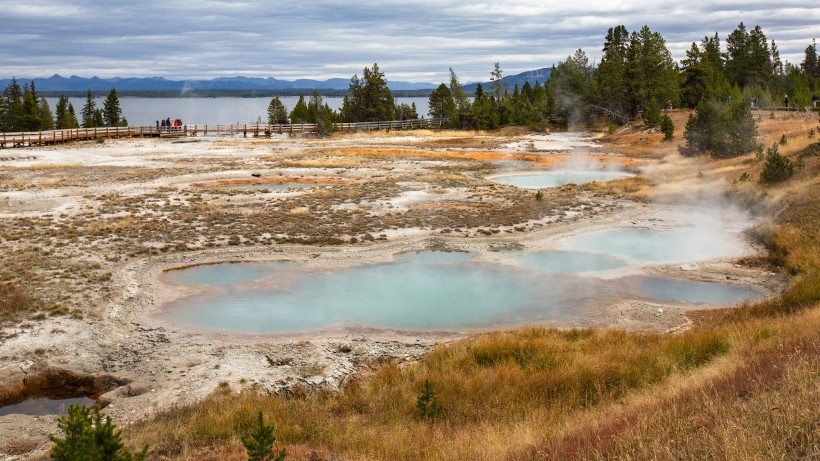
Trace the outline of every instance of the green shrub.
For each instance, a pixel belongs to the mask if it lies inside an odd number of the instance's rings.
[[[674,131],[675,127],[673,122],[671,118],[667,114],[663,114],[660,119],[660,129],[664,136],[664,140],[668,141],[674,139]]]
[[[717,101],[702,100],[697,106],[695,114],[690,114],[683,134],[687,144],[679,148],[681,155],[692,156],[708,153],[715,158],[731,158],[753,150],[758,145],[754,142],[757,135],[757,128],[755,120],[747,104],[736,104],[728,107]]]
[[[286,454],[286,450],[284,447],[278,454],[274,455],[274,450],[273,446],[276,440],[273,431],[273,427],[265,424],[262,412],[259,410],[257,423],[253,430],[248,437],[241,437],[241,441],[247,451],[249,461],[283,461]]]
[[[649,101],[644,108],[642,118],[644,122],[647,127],[652,128],[658,126],[660,122],[661,118],[660,107],[656,100],[653,98],[649,100]]]
[[[417,399],[417,403],[416,407],[418,412],[418,416],[420,419],[431,420],[435,418],[441,411],[441,407],[437,401],[435,393],[429,380],[425,380],[422,390]]]
[[[767,151],[765,163],[763,169],[760,174],[760,182],[765,183],[772,183],[785,181],[792,176],[795,172],[796,167],[794,163],[786,157],[779,153],[777,144],[773,144]]]
[[[780,137],[779,143],[781,146],[785,146],[789,143],[785,134],[782,134],[781,139]]]
[[[66,437],[62,438],[51,436],[51,440],[56,444],[50,453],[51,458],[58,461],[144,461],[147,457],[147,446],[140,452],[131,452],[124,448],[121,438],[121,431],[116,429],[109,416],[103,417],[98,406],[95,405],[93,415],[85,405],[71,405],[68,410],[67,416],[62,416],[57,419],[58,427]]]
[[[542,201],[544,196],[543,192],[539,190],[539,191],[536,192],[535,197],[537,201]]]

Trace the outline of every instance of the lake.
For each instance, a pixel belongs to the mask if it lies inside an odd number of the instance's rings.
[[[235,124],[256,123],[260,116],[263,123],[267,123],[267,109],[272,97],[254,98],[229,97],[209,98],[160,98],[120,97],[122,116],[126,118],[131,126],[144,125],[154,125],[156,120],[168,118],[174,119],[179,118],[186,124]],[[396,99],[396,103],[415,104],[419,116],[428,117],[428,97],[406,97]],[[343,97],[324,97],[324,101],[332,110],[340,110],[343,101]],[[289,112],[292,110],[298,100],[298,96],[279,96]],[[82,108],[85,103],[85,98],[73,98],[69,98],[79,119]],[[52,112],[55,111],[58,98],[49,96],[48,101]],[[99,97],[94,100],[97,108],[103,108],[105,97]],[[308,94],[305,101],[309,100]]]

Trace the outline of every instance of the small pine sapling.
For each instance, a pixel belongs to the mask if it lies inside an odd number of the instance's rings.
[[[110,417],[101,415],[99,407],[95,405],[93,415],[85,405],[71,405],[66,416],[62,416],[57,419],[58,426],[65,436],[63,439],[52,435],[51,440],[56,444],[50,453],[51,458],[58,461],[73,461],[77,460],[92,461],[143,461],[147,459],[147,446],[140,452],[131,452],[124,448],[121,438],[121,431],[117,430]]]
[[[796,165],[785,156],[779,153],[777,144],[773,144],[772,147],[768,148],[766,158],[763,169],[760,174],[760,182],[765,183],[773,183],[785,181],[795,174]]]
[[[274,430],[273,426],[265,424],[261,410],[259,411],[257,423],[249,437],[241,437],[242,442],[247,451],[249,461],[284,461],[287,449],[283,448],[278,454],[274,454],[274,444],[276,440],[273,432]]]
[[[671,118],[668,114],[663,114],[660,118],[660,129],[664,136],[664,141],[671,141],[674,137],[674,130],[675,128],[674,123]]]
[[[434,391],[432,385],[429,380],[425,380],[422,391],[418,397],[416,406],[419,418],[426,420],[432,420],[440,413],[441,407],[438,402]]]

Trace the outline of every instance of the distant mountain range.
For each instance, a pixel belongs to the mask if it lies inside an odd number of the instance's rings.
[[[535,85],[536,81],[542,85],[548,80],[551,73],[552,68],[541,68],[536,70],[526,71],[518,74],[505,76],[501,79],[502,85],[507,87],[511,91],[517,84],[519,88],[523,86],[525,82],[529,81],[530,85]],[[478,84],[479,83],[472,83],[461,86],[467,94],[473,94]],[[488,92],[490,82],[482,82],[481,84],[484,90]]]
[[[181,93],[190,90],[259,90],[318,89],[347,90],[351,79],[335,78],[324,80],[299,79],[291,81],[272,78],[224,77],[207,80],[171,80],[160,77],[136,78],[116,78],[104,79],[96,77],[86,78],[75,76],[66,78],[56,74],[47,78],[34,78],[35,87],[40,91],[48,92],[61,91],[107,91],[114,87],[119,91],[177,91]],[[392,90],[415,90],[434,89],[436,85],[428,83],[415,83],[395,81],[388,81],[388,87]],[[0,87],[5,88],[11,79],[0,79]],[[18,78],[20,84],[29,83],[33,79]]]
[[[75,76],[66,78],[56,74],[47,78],[33,78],[34,84],[38,91],[47,92],[76,92],[90,90],[99,93],[115,88],[119,91],[136,92],[143,91],[152,92],[178,92],[182,94],[188,91],[196,93],[212,90],[260,91],[279,90],[323,90],[346,91],[351,79],[335,78],[324,80],[300,79],[291,81],[272,78],[224,77],[207,80],[171,80],[160,77],[136,78],[116,78],[104,79],[96,77],[86,78]],[[537,81],[542,83],[548,79],[551,69],[544,68],[504,77],[501,82],[511,89],[517,84],[520,88],[527,80],[532,86]],[[418,83],[395,81],[387,81],[388,87],[394,91],[419,91],[435,89],[438,85],[430,83]],[[475,90],[477,83],[462,85],[468,94],[472,94]],[[11,79],[0,79],[0,89],[5,88]],[[30,83],[33,79],[18,78],[18,84]],[[481,83],[486,90],[489,83]]]

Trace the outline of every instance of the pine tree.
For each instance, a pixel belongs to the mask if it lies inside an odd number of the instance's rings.
[[[67,128],[79,128],[79,123],[72,103],[69,103],[68,110],[69,115],[67,118],[69,125],[65,127]]]
[[[765,162],[759,178],[761,183],[772,183],[785,181],[791,177],[796,172],[796,167],[794,163],[790,161],[787,157],[779,153],[778,143],[774,143],[767,151]]]
[[[270,124],[283,123],[288,118],[286,106],[282,102],[278,97],[273,97],[269,105],[267,110],[268,118],[268,123]]]
[[[116,89],[112,88],[105,99],[103,107],[103,118],[105,126],[113,127],[121,125],[121,113],[122,113],[118,96]]]
[[[660,122],[661,116],[660,107],[656,100],[653,97],[645,106],[642,116],[644,123],[647,127],[652,128],[658,126]]]
[[[588,60],[582,50],[577,50],[574,56],[568,56],[566,60],[560,63],[553,69],[548,82],[549,91],[559,100],[560,112],[567,124],[571,125],[588,121],[590,107],[589,101],[591,77],[588,73]]]
[[[102,109],[98,108],[96,108],[93,113],[93,118],[92,127],[101,127],[105,126],[105,121]]]
[[[804,60],[801,64],[802,71],[810,78],[820,78],[820,61],[817,50],[816,41],[813,39],[811,44],[804,50]]]
[[[635,116],[644,110],[649,101],[654,98],[663,107],[677,104],[679,99],[679,93],[678,73],[670,53],[666,47],[664,38],[658,33],[651,31],[648,26],[643,26],[640,31],[632,33],[627,53],[626,76],[628,94],[631,114]]]
[[[691,156],[708,153],[715,158],[727,158],[734,157],[753,150],[758,146],[755,142],[757,134],[756,123],[752,115],[748,104],[734,104],[728,108],[721,102],[704,98],[699,104],[695,113],[690,115],[684,131],[685,146],[679,148],[681,154]]]
[[[307,105],[304,98],[304,94],[300,94],[299,98],[296,104],[290,114],[290,118],[293,123],[308,123],[309,114]]]
[[[90,89],[87,92],[85,105],[83,107],[81,111],[82,119],[82,127],[86,128],[90,128],[95,127],[95,120],[94,116],[96,107],[93,94]]]
[[[349,86],[348,93],[343,100],[342,115],[345,121],[352,122],[363,122],[391,120],[395,118],[394,110],[395,106],[394,99],[383,74],[375,62],[372,68],[364,67],[361,80],[356,74],[352,77]]]
[[[58,100],[57,104],[55,108],[55,125],[56,129],[64,129],[69,128],[65,124],[66,119],[68,112],[68,100],[62,93]]]
[[[19,121],[20,121],[20,126],[23,131],[40,131],[42,123],[40,117],[40,113],[38,105],[36,90],[33,82],[29,85],[24,85],[22,105],[21,105]]]
[[[504,94],[504,89],[502,85],[503,74],[499,63],[495,62],[493,72],[492,70],[490,80],[491,82],[489,90],[494,96],[496,102],[500,104],[503,98]]]
[[[257,423],[249,437],[241,437],[242,442],[247,451],[249,461],[284,461],[286,450],[284,447],[278,454],[274,455],[274,450],[273,446],[276,440],[273,427],[265,424],[261,410],[259,411]]]
[[[760,26],[756,25],[749,33],[749,74],[746,78],[745,87],[765,87],[773,75],[770,62],[770,52],[767,39]]]
[[[70,405],[67,416],[62,416],[57,419],[58,427],[64,435],[63,439],[52,435],[51,439],[55,445],[49,456],[56,461],[144,461],[147,457],[147,446],[141,452],[131,452],[124,448],[121,438],[121,431],[116,430],[109,416],[103,416],[100,412],[99,406],[95,406],[93,415],[84,405]]]
[[[40,120],[40,130],[54,130],[54,118],[49,106],[48,102],[45,97],[40,97],[38,104],[38,116]]]
[[[422,390],[419,396],[418,395],[416,406],[418,415],[420,419],[432,420],[440,413],[441,407],[438,402],[434,391],[432,385],[429,380],[425,380]]]
[[[661,131],[664,135],[664,141],[671,141],[674,137],[674,128],[675,130],[674,122],[668,114],[663,114],[660,118],[659,126]]]
[[[725,55],[726,63],[726,72],[728,80],[732,84],[744,85],[750,70],[749,55],[750,55],[749,34],[743,22],[740,22],[737,28],[729,34],[726,40],[726,51]]]
[[[317,123],[320,117],[320,113],[323,109],[323,99],[321,95],[318,90],[314,90],[311,94],[310,100],[307,105],[307,116],[306,120],[310,123]]]
[[[21,114],[23,99],[23,92],[20,86],[14,77],[13,77],[3,92],[2,97],[0,97],[0,131],[9,132],[22,131],[21,120],[22,112]]]
[[[620,25],[608,30],[603,49],[603,55],[596,76],[600,93],[600,104],[607,113],[618,123],[623,124],[628,122],[627,109],[627,100],[626,69],[627,46],[629,42],[629,34],[625,26]]]
[[[453,99],[451,90],[443,83],[436,88],[437,89],[432,91],[428,99],[428,103],[429,115],[434,118],[443,118],[452,119],[456,112],[456,107]]]
[[[451,67],[450,70],[450,83],[449,87],[455,107],[455,111],[450,122],[453,127],[464,128],[470,128],[473,124],[471,118],[471,104],[467,96],[459,82],[458,77]]]

